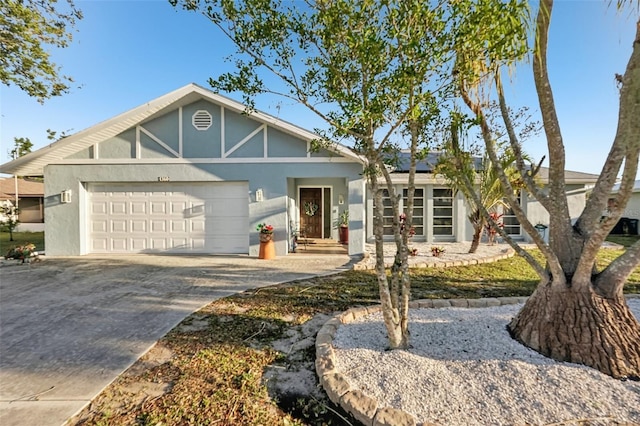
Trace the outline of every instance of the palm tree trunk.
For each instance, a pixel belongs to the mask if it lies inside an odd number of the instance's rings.
[[[601,297],[593,291],[578,291],[586,286],[568,286],[564,289],[549,285],[540,285],[508,327],[509,332],[516,340],[548,357],[561,361],[583,364],[597,369],[616,378],[640,380],[640,324],[629,308],[624,297],[610,298]]]
[[[479,247],[483,226],[482,224],[474,224],[474,232],[471,246],[468,252],[469,253],[474,253],[476,252],[478,247]]]

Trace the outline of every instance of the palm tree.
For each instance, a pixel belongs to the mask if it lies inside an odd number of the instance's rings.
[[[486,152],[482,156],[480,163],[476,166],[478,158],[467,152],[461,151],[457,143],[453,142],[442,153],[435,168],[435,172],[443,175],[454,191],[458,191],[462,193],[469,208],[468,218],[472,225],[474,230],[472,242],[469,253],[475,253],[479,245],[482,232],[487,224],[485,217],[481,214],[481,207],[477,205],[471,192],[472,189],[487,211],[491,211],[502,205],[508,207],[504,200],[505,195],[500,182],[497,170],[493,165]],[[505,149],[501,152],[500,161],[502,168],[510,177],[514,184],[517,180],[517,171],[514,165],[515,157],[510,149]],[[474,182],[473,187],[468,186],[466,182]]]

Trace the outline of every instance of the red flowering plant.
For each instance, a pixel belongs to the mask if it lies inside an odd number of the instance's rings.
[[[494,244],[496,235],[498,232],[497,228],[495,228],[488,222],[485,227],[488,237],[490,246]],[[495,212],[489,214],[492,220],[499,228],[503,228],[504,226],[501,220],[503,214],[499,214]]]
[[[272,225],[268,225],[264,223],[257,225],[257,229],[260,233],[267,234],[272,234],[274,230],[274,228]]]
[[[21,260],[21,263],[40,260],[38,256],[38,252],[35,250],[36,246],[32,243],[25,243],[27,244],[11,247],[5,255],[5,259],[14,259]]]
[[[273,232],[274,232],[274,228],[272,225],[268,225],[264,223],[262,223],[257,225],[257,228],[256,228],[260,235],[260,241],[263,242],[267,242],[271,240]]]

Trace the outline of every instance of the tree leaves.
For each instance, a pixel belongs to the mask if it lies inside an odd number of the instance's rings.
[[[45,99],[67,93],[73,81],[71,77],[60,74],[60,68],[51,61],[49,47],[65,48],[72,40],[71,30],[82,16],[81,11],[75,7],[73,0],[66,0],[67,8],[57,7],[57,0],[5,0],[0,3],[0,81],[7,86],[15,85],[42,103]]]

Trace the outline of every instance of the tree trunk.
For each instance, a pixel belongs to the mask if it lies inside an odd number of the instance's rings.
[[[582,364],[595,368],[615,378],[640,380],[640,324],[628,307],[624,297],[605,299],[590,290],[580,292],[576,289],[592,287],[576,285],[562,289],[550,285],[540,284],[523,308],[507,327],[513,338],[544,355],[560,361]]]
[[[474,224],[474,230],[472,242],[471,246],[468,252],[469,253],[474,253],[476,252],[478,247],[479,247],[483,226],[482,224]]]
[[[384,260],[383,219],[382,212],[383,206],[382,195],[376,174],[370,175],[370,185],[374,198],[374,218],[373,223],[376,251],[376,272],[382,309],[383,318],[388,337],[390,349],[398,349],[407,348],[409,344],[408,322],[402,318],[402,312],[398,305],[398,301],[399,297],[396,291],[392,290],[386,270]],[[394,208],[397,212],[397,201],[394,201]],[[392,199],[397,200],[393,196]]]

